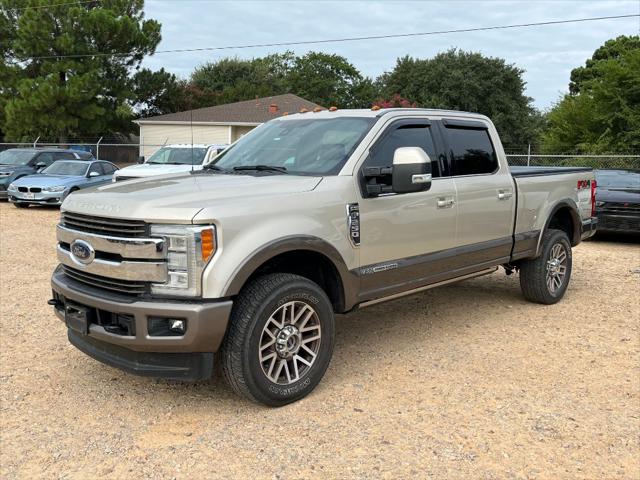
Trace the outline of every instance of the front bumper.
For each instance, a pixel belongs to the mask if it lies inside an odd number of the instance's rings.
[[[61,205],[65,194],[65,192],[45,192],[31,193],[15,191],[13,192],[4,192],[8,194],[8,200],[13,203],[41,205]],[[31,194],[34,198],[28,198]]]
[[[598,228],[598,217],[592,217],[587,220],[582,222],[581,233],[581,240],[587,239],[593,236]]]
[[[615,232],[640,234],[640,214],[618,214],[598,213],[598,217],[599,221],[598,230],[604,232]]]
[[[134,321],[133,335],[108,332],[99,320],[88,325],[88,332],[85,336],[69,328],[69,341],[82,351],[100,361],[132,373],[170,378],[196,380],[210,377],[213,355],[219,348],[225,333],[232,306],[232,300],[209,302],[184,302],[154,299],[140,300],[114,295],[100,296],[88,291],[81,285],[65,276],[58,268],[52,276],[51,284],[56,302],[54,310],[60,320],[65,321],[65,306],[67,302],[91,309],[98,319],[113,315],[126,316]],[[149,317],[180,319],[186,320],[186,332],[181,336],[150,336],[148,330]]]

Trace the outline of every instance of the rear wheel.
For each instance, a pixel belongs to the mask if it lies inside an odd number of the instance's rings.
[[[522,291],[526,299],[533,302],[545,304],[553,304],[559,301],[564,295],[569,284],[572,268],[572,258],[571,245],[567,234],[559,230],[551,229],[543,234],[541,255],[534,259],[523,261],[520,266],[520,283]]]
[[[239,295],[234,306],[228,331],[222,346],[222,366],[225,377],[236,393],[257,402],[272,406],[281,406],[302,398],[311,392],[322,378],[328,366],[333,350],[335,334],[334,317],[332,306],[324,291],[316,284],[305,278],[295,275],[277,273],[260,277],[251,282]]]

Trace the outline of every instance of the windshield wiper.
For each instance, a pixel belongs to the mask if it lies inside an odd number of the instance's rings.
[[[246,166],[239,166],[233,167],[233,171],[248,171],[252,170],[261,171],[273,171],[285,174],[287,174],[286,168],[284,167],[269,165],[254,165],[250,166],[248,165]]]

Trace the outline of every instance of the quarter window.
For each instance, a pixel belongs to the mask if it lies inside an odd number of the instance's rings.
[[[497,157],[488,133],[487,129],[479,129],[446,127],[447,137],[453,169],[455,175],[466,175],[489,174],[495,172],[498,167]]]
[[[405,124],[394,128],[392,132],[384,137],[380,143],[375,146],[364,165],[366,167],[383,167],[392,166],[393,162],[393,158],[395,150],[401,147],[420,147],[431,157],[432,174],[433,178],[441,176],[439,166],[436,155],[434,144],[429,125],[425,124]]]

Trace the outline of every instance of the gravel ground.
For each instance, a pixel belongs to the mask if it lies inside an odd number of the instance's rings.
[[[18,210],[5,203],[0,204],[1,350],[1,478],[277,478],[499,478],[640,479],[640,244],[603,241],[584,242],[574,252],[574,275],[565,299],[556,306],[536,306],[522,300],[517,279],[498,273],[370,308],[339,319],[335,355],[321,385],[306,399],[281,409],[267,409],[235,397],[219,376],[210,382],[185,384],[135,377],[95,362],[67,344],[65,328],[45,303],[50,297],[49,276],[56,262],[54,252],[57,210],[39,209]]]

